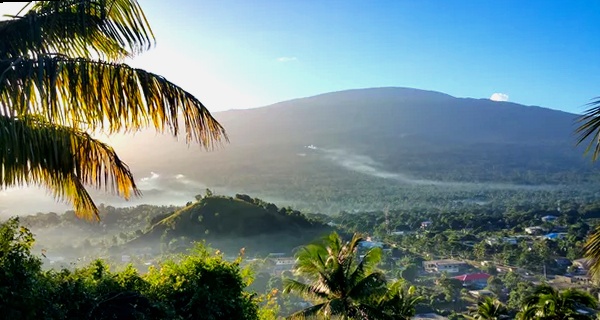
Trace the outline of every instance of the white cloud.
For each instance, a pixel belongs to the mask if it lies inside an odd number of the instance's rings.
[[[151,173],[150,177],[144,177],[140,179],[140,181],[144,181],[144,182],[146,181],[158,179],[160,176],[160,175],[154,172],[151,172]]]
[[[277,61],[280,62],[290,62],[299,60],[295,57],[281,57],[277,58]]]
[[[490,100],[495,101],[507,101],[509,100],[509,96],[507,94],[503,93],[493,93],[490,98]]]
[[[177,174],[175,177],[175,179],[179,180],[185,178],[185,175],[181,174]]]

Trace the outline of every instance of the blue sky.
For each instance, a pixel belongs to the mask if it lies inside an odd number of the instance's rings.
[[[427,0],[399,1],[243,1],[167,1],[147,0],[141,2],[155,31],[158,43],[156,49],[136,59],[132,63],[163,74],[197,95],[213,110],[260,106],[284,100],[344,89],[386,86],[401,86],[440,91],[460,97],[488,98],[494,93],[507,93],[510,101],[530,105],[537,105],[579,113],[590,99],[600,94],[600,1],[469,1],[431,1]]]
[[[219,0],[204,1],[180,0],[141,0],[142,5],[157,37],[157,48],[127,62],[165,76],[197,96],[213,111],[266,105],[284,100],[345,89],[387,86],[400,86],[440,91],[459,97],[489,98],[493,93],[504,93],[513,102],[575,112],[583,112],[585,103],[600,93],[600,1],[521,1],[511,0],[485,1],[463,0],[362,1],[290,0],[273,1]]]

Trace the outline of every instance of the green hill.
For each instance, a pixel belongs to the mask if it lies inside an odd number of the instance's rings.
[[[238,250],[243,247],[253,252],[267,252],[282,251],[286,252],[297,246],[312,240],[316,237],[329,231],[329,227],[318,221],[310,219],[298,211],[287,208],[279,208],[273,204],[244,195],[236,195],[235,197],[215,196],[202,197],[198,202],[189,204],[185,207],[171,214],[164,216],[139,238],[133,240],[130,245],[159,240],[164,244],[175,246],[187,247],[190,241],[205,241],[215,248],[223,250]]]

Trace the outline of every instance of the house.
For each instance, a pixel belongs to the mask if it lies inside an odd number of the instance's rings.
[[[550,240],[555,240],[562,239],[566,238],[567,234],[568,233],[550,233],[543,236],[543,238]]]
[[[421,229],[425,229],[429,228],[432,224],[432,221],[428,220],[426,221],[421,222]]]
[[[500,243],[513,245],[517,245],[517,238],[515,237],[503,237],[499,239],[497,238],[489,238],[485,241],[490,245],[495,245]]]
[[[384,244],[383,242],[379,241],[376,240],[369,237],[367,237],[367,239],[359,243],[359,246],[364,249],[379,248],[383,248]]]
[[[416,231],[402,230],[394,230],[396,231],[391,231],[390,230],[389,235],[405,235],[414,234],[415,232]]]
[[[470,274],[464,274],[459,276],[453,277],[453,278],[458,280],[462,282],[464,287],[468,287],[483,288],[488,285],[487,284],[487,280],[490,276],[489,274],[485,273],[474,273]]]
[[[459,273],[462,269],[466,269],[469,265],[465,262],[451,259],[444,259],[440,260],[423,261],[423,267],[426,272],[440,272],[455,273]]]
[[[547,215],[543,217],[540,219],[544,222],[554,222],[558,217],[551,215]]]
[[[415,320],[447,320],[448,318],[435,313],[429,313],[425,314],[417,314],[412,318],[410,319]]]
[[[271,259],[274,263],[274,264],[271,270],[271,273],[275,275],[279,275],[285,271],[292,271],[295,265],[296,261],[297,260],[293,257],[279,257]]]
[[[589,276],[583,275],[576,275],[566,276],[556,275],[553,282],[558,283],[579,284],[585,284],[583,285],[592,284],[592,280]]]
[[[494,295],[494,293],[492,291],[488,290],[472,290],[468,292],[471,295],[478,298],[487,297],[493,297]]]
[[[547,231],[546,229],[540,226],[531,226],[533,227],[529,227],[525,228],[525,232],[528,234],[542,234],[542,233]]]

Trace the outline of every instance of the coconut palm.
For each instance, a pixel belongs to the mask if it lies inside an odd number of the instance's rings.
[[[561,292],[547,285],[541,285],[535,289],[534,293],[525,299],[523,309],[521,313],[521,319],[561,320],[574,319],[592,319],[589,315],[583,314],[577,310],[583,308],[596,308],[597,302],[595,298],[586,292],[574,289],[569,289]]]
[[[98,217],[98,211],[84,185],[107,190],[125,198],[140,194],[128,166],[122,162],[111,147],[92,137],[93,133],[133,132],[147,127],[153,127],[159,132],[168,132],[176,137],[184,134],[188,143],[195,142],[208,149],[227,138],[223,129],[213,118],[203,104],[191,94],[160,76],[122,63],[125,58],[131,57],[152,47],[154,43],[153,32],[136,0],[60,0],[32,2],[18,14],[0,22],[0,137],[0,188],[29,185],[46,186],[55,197],[72,204],[78,216],[87,218]]]
[[[299,319],[315,317],[322,319],[381,319],[381,312],[375,308],[377,298],[383,296],[387,290],[385,278],[383,274],[375,269],[376,264],[381,260],[382,250],[378,248],[372,248],[366,251],[360,258],[358,252],[359,244],[363,239],[356,233],[349,242],[344,242],[335,231],[321,241],[302,247],[296,254],[296,261],[295,272],[309,283],[291,279],[284,279],[284,293],[294,292],[315,302],[314,305],[291,315],[289,319]]]
[[[479,320],[495,320],[508,318],[508,309],[498,300],[490,297],[486,297],[476,303],[478,304],[474,307],[470,308],[469,314],[466,319]]]
[[[423,300],[423,298],[415,294],[415,287],[411,286],[407,287],[405,280],[398,280],[389,287],[387,293],[378,300],[375,306],[375,309],[384,314],[380,315],[376,315],[378,319],[401,320],[406,320],[410,319],[415,315],[417,304]]]

